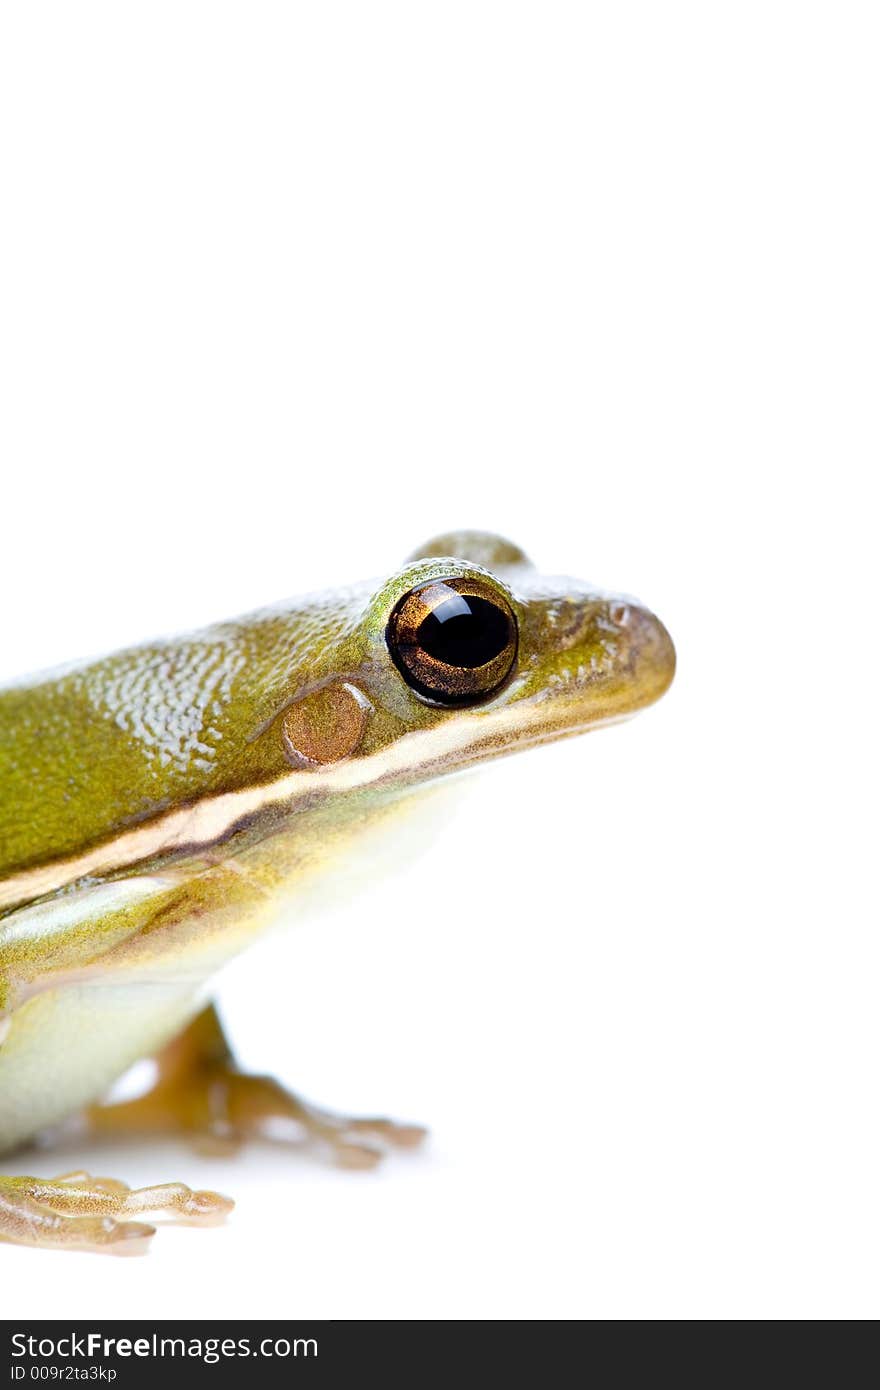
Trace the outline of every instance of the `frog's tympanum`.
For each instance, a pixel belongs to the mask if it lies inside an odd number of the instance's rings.
[[[345,1166],[370,1167],[388,1147],[415,1147],[424,1131],[385,1119],[345,1118],[316,1108],[268,1077],[249,1076],[238,1068],[207,998],[214,973],[279,915],[294,916],[318,875],[344,883],[346,854],[378,825],[394,836],[394,817],[436,779],[501,755],[623,718],[660,697],[674,674],[674,649],[662,624],[639,603],[579,582],[538,573],[516,546],[490,535],[465,532],[438,537],[386,580],[305,597],[179,638],[153,642],[0,689],[0,1153],[8,1153],[74,1115],[98,1133],[183,1133],[235,1145],[282,1118]],[[118,1181],[74,1171],[52,1179],[0,1176],[0,1240],[126,1253],[143,1249],[154,1231],[142,1217],[157,1212],[188,1222],[219,1220],[233,1204],[217,1194],[174,1183],[134,1190]],[[111,1084],[136,1061],[156,1056],[153,1089],[133,1100],[101,1104]]]

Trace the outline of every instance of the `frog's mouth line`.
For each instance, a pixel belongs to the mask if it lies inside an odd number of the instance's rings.
[[[271,783],[238,791],[214,794],[180,808],[63,861],[27,869],[0,884],[0,911],[28,904],[82,880],[118,874],[138,864],[162,862],[200,853],[228,840],[242,829],[251,829],[266,815],[268,835],[286,825],[288,816],[324,802],[334,794],[373,787],[404,793],[414,784],[463,771],[478,763],[625,719],[663,692],[658,690],[624,706],[612,694],[589,705],[573,691],[512,706],[502,704],[405,735],[389,748],[322,768],[293,770]]]

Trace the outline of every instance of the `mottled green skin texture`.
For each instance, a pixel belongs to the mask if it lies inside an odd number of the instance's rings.
[[[188,800],[246,784],[250,779],[283,771],[284,759],[280,742],[260,738],[260,732],[318,667],[322,650],[341,638],[358,601],[345,591],[226,623],[183,637],[150,643],[0,691],[0,873],[67,854]]]
[[[384,636],[390,610],[407,589],[431,577],[484,570],[512,601],[520,626],[519,658],[514,676],[487,707],[510,708],[514,743],[516,707],[540,701],[577,703],[583,721],[626,713],[661,694],[672,675],[672,647],[657,621],[630,605],[627,631],[616,620],[620,601],[576,581],[540,576],[510,543],[472,532],[442,538],[383,583],[363,584],[296,600],[191,634],[130,648],[101,659],[17,683],[0,691],[0,876],[72,855],[169,810],[213,794],[269,782],[290,770],[278,726],[286,708],[303,693],[339,678],[353,681],[374,705],[358,756],[374,754],[409,732],[450,720],[477,721],[487,706],[450,712],[424,703],[405,684],[388,657]]]

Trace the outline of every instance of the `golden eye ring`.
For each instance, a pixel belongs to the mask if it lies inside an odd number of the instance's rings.
[[[518,644],[517,620],[509,603],[499,591],[480,577],[456,576],[431,580],[407,592],[394,607],[386,629],[386,642],[393,661],[408,685],[422,698],[435,704],[463,707],[485,701],[498,692],[510,676],[516,660]]]

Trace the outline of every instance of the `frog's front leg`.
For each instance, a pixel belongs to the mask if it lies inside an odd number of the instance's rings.
[[[156,1228],[137,1218],[160,1213],[171,1219],[190,1224],[212,1224],[223,1219],[234,1203],[214,1192],[195,1191],[180,1183],[136,1189],[114,1179],[95,1177],[80,1170],[54,1178],[0,1177],[0,1240],[26,1245],[128,1254],[144,1253]]]
[[[137,951],[140,931],[158,906],[167,906],[177,884],[169,877],[141,877],[120,884],[89,886],[63,898],[47,900],[7,915],[0,924],[0,1151],[12,1150],[44,1128],[57,1124],[108,1082],[118,1068],[111,1044],[118,1047],[122,1067],[139,1052],[153,1025],[151,997],[160,996],[173,1015],[184,1017],[190,996],[175,1003],[174,990],[151,988],[138,987],[135,971],[126,969],[127,955]],[[187,1224],[210,1224],[222,1218],[234,1204],[227,1198],[211,1192],[195,1192],[180,1182],[133,1190],[122,1182],[78,1172],[54,1178],[0,1175],[0,1241],[36,1246],[129,1254],[145,1250],[154,1228],[143,1219],[153,1214]],[[91,1029],[99,1045],[87,1046]]]
[[[223,1147],[234,1147],[264,1132],[273,1120],[290,1121],[296,1128],[298,1137],[330,1153],[341,1166],[364,1168],[375,1166],[388,1148],[412,1149],[420,1143],[427,1133],[422,1127],[379,1118],[351,1118],[324,1111],[294,1095],[271,1077],[249,1075],[239,1070],[214,1008],[208,1007],[157,1057],[158,1077],[151,1091],[132,1101],[92,1107],[86,1117],[95,1133],[181,1133]]]

